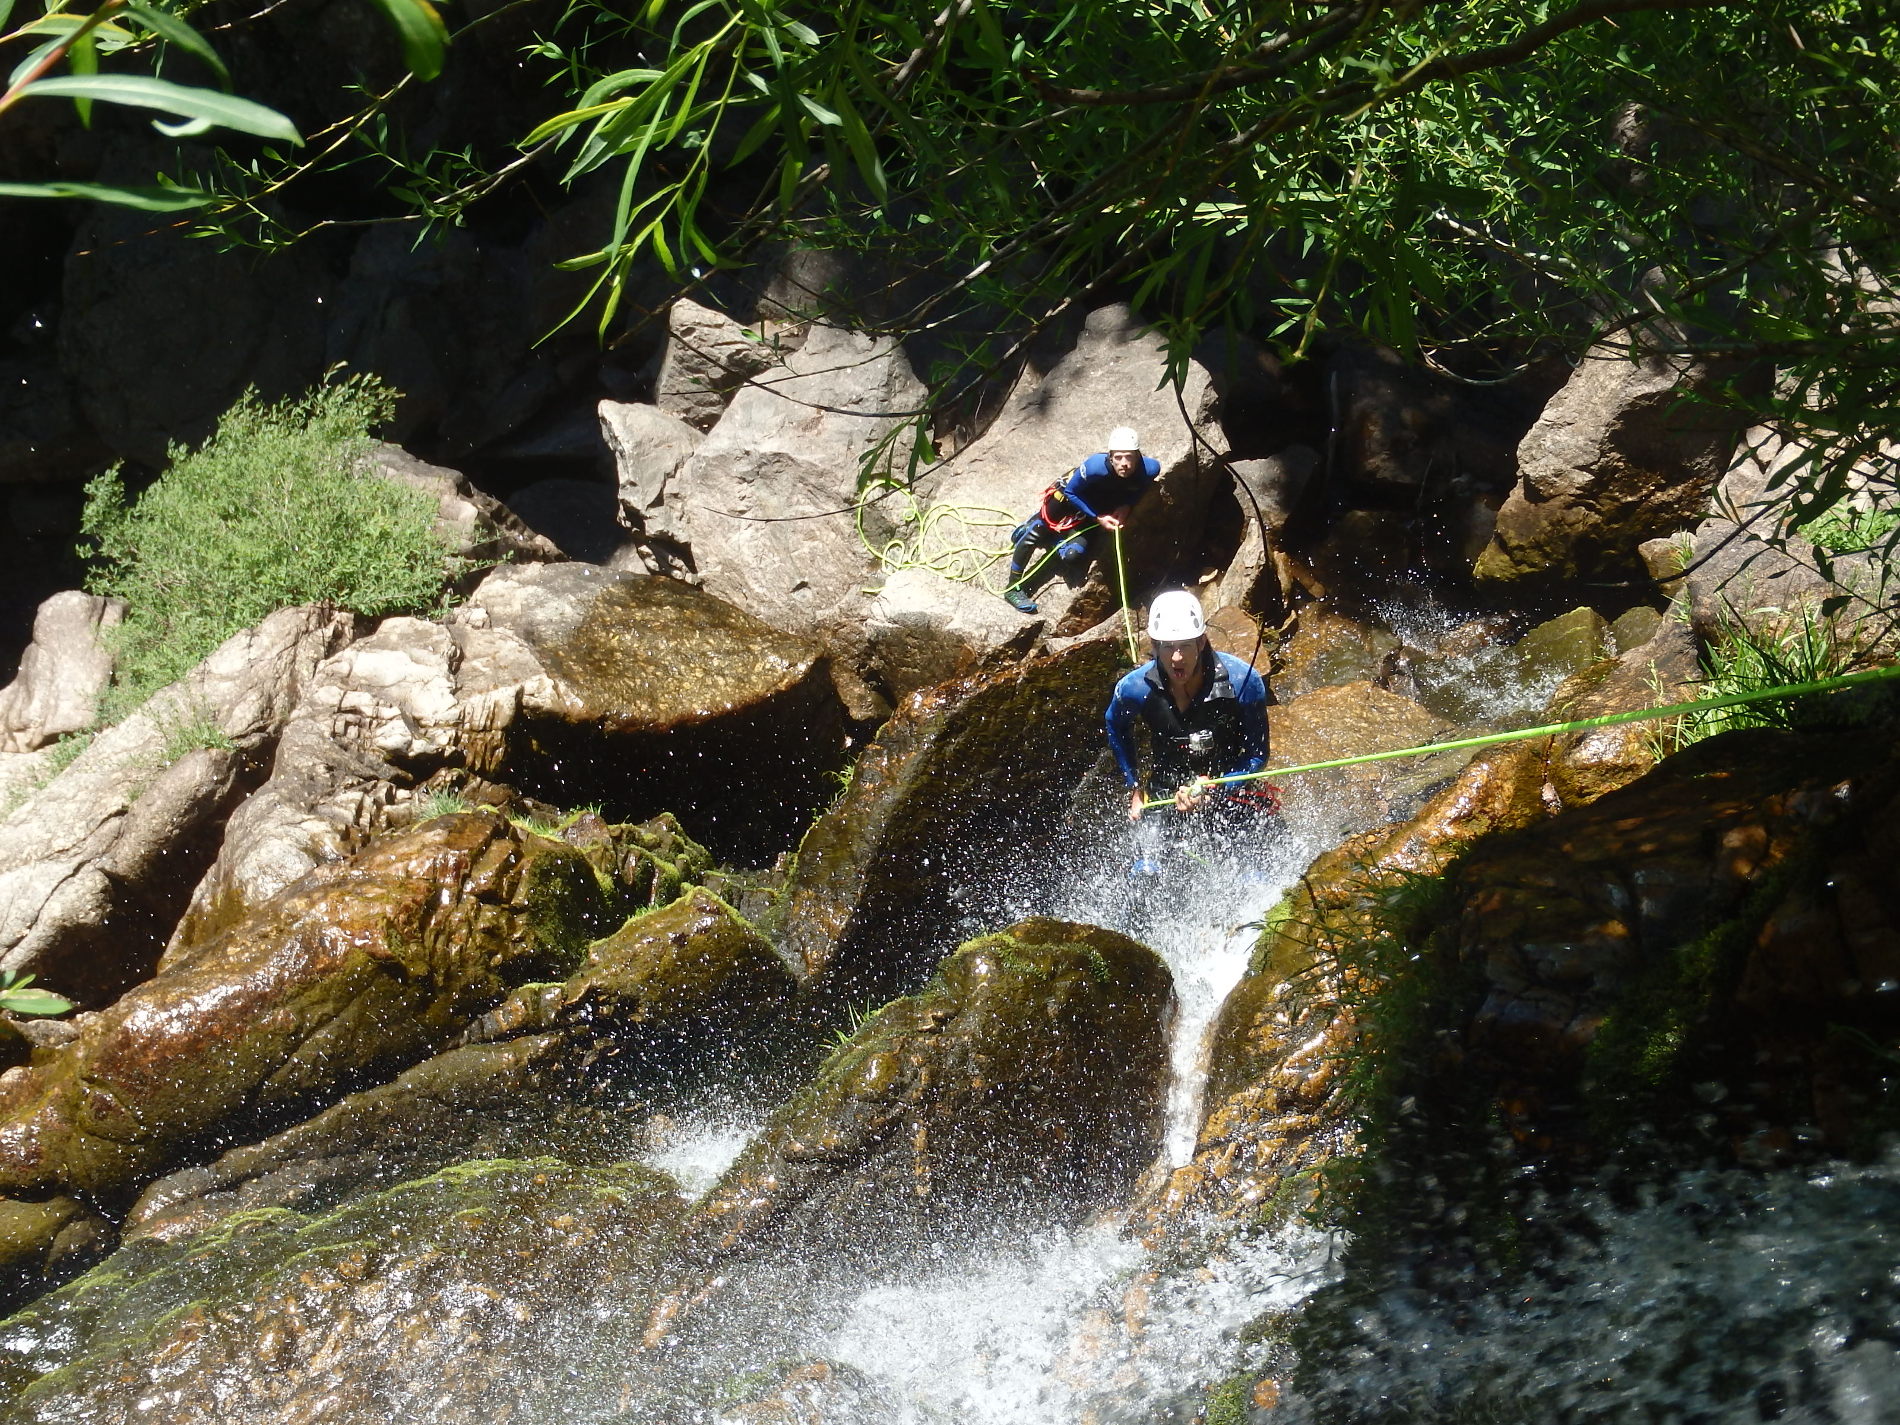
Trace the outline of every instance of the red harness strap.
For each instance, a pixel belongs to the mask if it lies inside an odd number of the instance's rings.
[[[1078,527],[1084,520],[1083,514],[1065,496],[1058,485],[1052,484],[1044,492],[1040,509],[1040,518],[1055,533],[1066,533]],[[1060,513],[1065,508],[1069,513]]]

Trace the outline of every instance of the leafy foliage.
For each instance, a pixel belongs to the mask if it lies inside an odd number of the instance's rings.
[[[1701,651],[1702,678],[1697,697],[1714,697],[1825,680],[1868,666],[1869,641],[1853,623],[1803,604],[1785,618],[1730,622]],[[1812,696],[1789,699],[1778,698],[1685,714],[1662,731],[1663,751],[1673,751],[1720,732],[1749,727],[1798,729],[1834,726],[1868,705],[1860,700],[1843,705],[1832,700]]]
[[[74,1007],[70,1000],[47,990],[30,987],[36,976],[30,973],[23,974],[13,971],[0,971],[0,1009],[21,1015],[38,1016],[51,1016],[65,1013]]]
[[[367,474],[361,467],[371,445],[369,427],[387,416],[395,395],[373,379],[350,378],[322,386],[305,398],[272,404],[247,393],[222,419],[215,433],[196,451],[174,445],[169,470],[130,505],[117,466],[89,483],[83,527],[96,565],[88,583],[92,591],[125,599],[129,611],[117,632],[117,669],[104,713],[112,721],[184,673],[230,635],[282,607],[322,602],[369,616],[427,609],[440,602],[446,578],[463,568],[434,531],[435,503],[422,493]]]
[[[214,48],[186,17],[200,6],[193,0],[102,0],[89,11],[65,10],[59,0],[47,0],[43,14],[7,31],[16,0],[0,0],[0,46],[15,40],[38,43],[17,63],[0,94],[0,114],[26,99],[71,99],[83,123],[91,124],[95,102],[154,110],[177,117],[175,122],[153,121],[161,133],[190,140],[219,129],[301,146],[304,140],[292,120],[267,105],[229,93],[232,76]],[[211,189],[179,183],[160,175],[155,185],[116,185],[66,182],[0,183],[0,197],[87,199],[149,211],[176,211],[212,205],[221,196]],[[411,75],[432,79],[441,71],[449,34],[430,0],[372,0],[397,32]],[[182,85],[153,74],[102,70],[102,57],[161,58],[169,50],[189,55],[213,75],[219,88]],[[70,73],[45,77],[63,63]]]

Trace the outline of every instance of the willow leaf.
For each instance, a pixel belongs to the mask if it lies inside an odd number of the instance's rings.
[[[301,145],[303,139],[289,119],[278,112],[249,100],[211,90],[183,86],[149,76],[114,74],[63,76],[31,82],[21,92],[27,95],[88,99],[162,111],[190,119],[205,119],[217,126]]]
[[[228,69],[209,43],[181,18],[167,11],[132,0],[126,0],[125,13],[138,21],[168,44],[196,58],[215,75],[221,87],[227,90],[232,86]]]
[[[403,49],[407,66],[419,79],[432,80],[440,74],[449,40],[446,25],[430,0],[372,0],[397,30]]]
[[[64,181],[45,183],[0,183],[0,197],[72,199],[107,203],[153,212],[181,211],[207,205],[215,195],[201,190],[169,187],[128,187]]]

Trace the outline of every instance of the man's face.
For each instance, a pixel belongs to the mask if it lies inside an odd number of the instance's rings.
[[[1128,476],[1134,473],[1140,459],[1139,451],[1130,450],[1117,450],[1108,453],[1109,466],[1117,476]]]
[[[1182,684],[1192,679],[1200,666],[1202,647],[1201,639],[1178,641],[1155,641],[1153,645],[1157,662],[1171,683]]]

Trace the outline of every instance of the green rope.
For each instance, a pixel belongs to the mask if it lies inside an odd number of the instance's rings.
[[[1130,612],[1120,524],[1112,530],[1115,553],[1117,576],[1122,618],[1131,666],[1139,667],[1141,659]]]
[[[1393,759],[1481,747],[1543,736],[1550,736],[1774,699],[1801,696],[1817,692],[1900,677],[1900,665],[1891,665],[1811,682],[1793,684],[1531,728],[1255,772],[1202,779],[1202,785],[1210,786],[1279,777]],[[1144,809],[1172,806],[1172,797],[1144,802]]]

